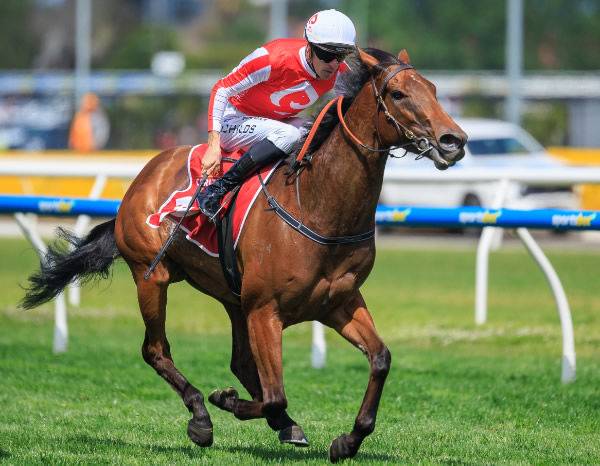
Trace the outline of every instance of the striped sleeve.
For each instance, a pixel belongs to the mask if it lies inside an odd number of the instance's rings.
[[[220,131],[222,121],[222,117],[229,98],[242,92],[252,87],[261,82],[267,81],[270,75],[271,69],[270,61],[268,51],[263,47],[257,49],[249,55],[229,74],[217,82],[213,88],[211,93],[208,110],[208,130]]]

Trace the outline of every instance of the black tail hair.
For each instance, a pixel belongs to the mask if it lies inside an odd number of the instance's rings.
[[[27,310],[33,308],[54,298],[67,286],[76,280],[86,283],[93,279],[108,278],[110,274],[111,265],[120,255],[114,239],[115,218],[93,228],[85,238],[81,239],[74,234],[62,228],[58,229],[57,236],[68,244],[61,243],[57,240],[50,246],[40,266],[40,271],[28,277],[29,286],[25,288],[26,293],[19,306]]]

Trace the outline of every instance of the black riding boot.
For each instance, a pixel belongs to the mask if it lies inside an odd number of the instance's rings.
[[[285,153],[275,146],[271,141],[264,139],[251,147],[224,175],[209,186],[199,196],[197,201],[201,212],[213,221],[220,208],[221,199],[231,190],[243,181],[256,168],[277,160],[285,156]]]

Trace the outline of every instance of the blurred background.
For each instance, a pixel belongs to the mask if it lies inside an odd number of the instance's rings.
[[[206,140],[206,110],[211,86],[251,51],[274,37],[300,37],[307,18],[318,9],[335,8],[347,13],[356,23],[360,45],[377,47],[395,53],[406,47],[416,68],[437,85],[439,99],[452,116],[499,118],[521,125],[545,146],[600,147],[600,16],[600,0],[513,0],[499,1],[457,0],[448,3],[434,0],[17,0],[0,1],[0,149],[67,149],[69,128],[84,93],[96,93],[110,128],[102,148],[111,150],[158,149],[178,144],[195,144]]]

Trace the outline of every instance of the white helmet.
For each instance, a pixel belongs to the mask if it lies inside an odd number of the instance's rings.
[[[309,43],[316,44],[326,49],[337,52],[347,52],[351,49],[355,49],[356,35],[355,28],[351,20],[344,14],[334,9],[330,9],[315,13],[307,22],[304,32],[304,37]]]

